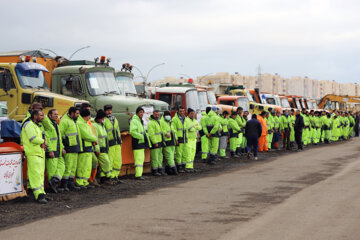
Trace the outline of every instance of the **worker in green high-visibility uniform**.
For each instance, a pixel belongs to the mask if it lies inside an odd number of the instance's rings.
[[[101,109],[99,110],[98,110],[94,121],[93,126],[96,138],[98,139],[98,143],[95,147],[95,154],[97,158],[99,163],[100,177],[100,183],[103,184],[111,185],[115,184],[115,182],[111,180],[111,175],[112,171],[111,162],[108,154],[109,150],[109,145],[108,136],[104,123],[108,115]]]
[[[94,149],[93,146],[97,145],[98,143],[97,139],[90,126],[87,121],[90,120],[90,111],[85,108],[80,110],[80,115],[76,123],[78,126],[80,134],[80,144],[81,150],[78,156],[78,162],[76,174],[76,185],[83,189],[90,188],[94,188],[95,186],[89,184],[89,179],[91,175],[92,167],[92,161]]]
[[[142,176],[143,172],[143,166],[145,158],[145,149],[151,147],[148,136],[145,130],[144,124],[142,119],[144,114],[144,109],[140,107],[139,106],[136,110],[136,115],[133,116],[130,123],[130,134],[132,137],[132,145],[134,157],[135,173],[135,180],[144,180],[146,179]]]
[[[348,113],[344,112],[343,113],[343,136],[346,141],[349,137],[350,121],[348,115]]]
[[[58,187],[58,185],[62,178],[65,170],[65,162],[63,157],[66,153],[62,142],[62,138],[57,121],[58,121],[58,112],[55,108],[48,111],[48,116],[44,118],[43,124],[45,131],[45,138],[47,143],[47,147],[45,155],[46,157],[46,166],[48,181],[51,188],[55,193],[64,191],[64,188]]]
[[[184,154],[186,159],[185,172],[191,173],[196,171],[194,168],[194,161],[196,152],[197,138],[198,131],[202,129],[199,123],[196,119],[196,114],[194,110],[190,108],[188,108],[188,116],[185,120],[185,128],[187,132],[188,140],[188,141],[185,145],[185,150]]]
[[[322,127],[324,135],[324,140],[325,144],[329,144],[331,139],[331,125],[332,127],[331,117],[330,113],[326,113],[328,114],[322,116]]]
[[[226,156],[226,152],[228,140],[229,134],[228,128],[229,112],[225,111],[222,114],[221,118],[220,116],[220,123],[222,127],[222,130],[219,145],[219,152],[220,158],[230,158]]]
[[[280,137],[280,122],[281,124],[280,116],[281,116],[280,112],[274,111],[271,112],[271,113],[273,117],[274,121],[274,133],[272,141],[272,148],[274,149],[278,149],[278,145]]]
[[[349,125],[350,123],[349,128],[349,134],[348,134],[350,138],[353,137],[355,123],[355,119],[352,114],[351,112],[348,113],[349,121]]]
[[[216,164],[218,149],[219,151],[219,144],[220,132],[219,134],[220,125],[219,116],[216,114],[217,108],[216,106],[213,106],[211,111],[208,114],[207,126],[209,142],[209,155],[208,164],[212,165]]]
[[[325,127],[324,122],[327,118],[327,115],[325,111],[321,111],[320,114],[320,118],[319,116],[321,124],[321,129],[320,142],[325,142],[325,131],[326,125]]]
[[[187,137],[187,133],[184,126],[186,116],[185,115],[185,111],[184,107],[180,106],[179,105],[177,113],[175,115],[172,120],[173,123],[175,128],[178,141],[178,144],[175,149],[175,159],[177,170],[182,173],[185,172],[186,158],[185,160],[184,151],[185,145],[188,141]]]
[[[332,116],[331,119],[332,119],[331,134],[331,141],[333,141],[334,142],[339,140],[339,138],[341,130],[341,124],[339,118],[338,119],[339,113],[336,111],[335,111]]]
[[[121,146],[122,142],[121,137],[121,133],[118,121],[112,114],[112,105],[109,104],[104,106],[104,110],[107,116],[105,119],[104,124],[107,133],[107,137],[109,144],[109,149],[108,153],[110,161],[111,167],[111,178],[113,182],[118,183],[123,183],[123,181],[122,181],[118,178],[121,170],[122,164],[122,151]]]
[[[293,149],[291,148],[295,147],[295,129],[294,129],[296,118],[295,114],[295,110],[293,109],[292,108],[289,114],[290,120],[290,148]]]
[[[171,114],[169,111],[165,111],[160,121],[160,124],[164,138],[165,146],[164,144],[163,153],[165,161],[165,165],[166,173],[172,175],[177,175],[178,173],[175,163],[175,147],[177,144],[177,140],[175,127],[171,119]]]
[[[303,143],[304,146],[308,145],[308,141],[310,129],[310,125],[309,116],[308,118],[306,110],[307,109],[303,108],[301,114],[303,118],[304,122],[304,127],[302,135],[302,139]]]
[[[237,112],[232,112],[228,122],[229,138],[230,138],[229,143],[230,141],[230,151],[231,157],[239,158],[238,157],[240,156],[236,154],[238,139],[238,135],[241,129],[240,128],[236,120],[237,116],[238,116]]]
[[[160,123],[160,111],[158,110],[154,110],[152,115],[150,116],[149,121],[147,128],[148,130],[148,134],[152,147],[150,150],[150,156],[152,168],[152,175],[156,176],[167,175],[164,171],[163,168],[163,145],[164,147],[163,140],[164,140],[162,130]]]
[[[244,146],[243,141],[244,140],[243,135],[246,123],[246,121],[243,117],[243,109],[242,107],[238,107],[237,109],[237,113],[238,115],[236,119],[237,122],[240,128],[240,130],[238,136],[237,149],[236,154],[240,156],[243,153],[245,153],[245,150],[241,147]]]
[[[313,138],[313,144],[317,145],[320,141],[321,139],[321,135],[322,121],[319,115],[320,114],[317,110],[314,114],[313,121],[313,129],[314,133]]]
[[[290,150],[290,138],[291,130],[290,126],[291,122],[291,119],[288,113],[288,111],[286,108],[283,112],[283,114],[280,119],[280,131],[282,132],[283,138],[283,146],[284,150]]]
[[[31,188],[36,200],[40,203],[46,204],[51,198],[47,197],[44,188],[44,182],[45,160],[45,153],[46,143],[43,137],[42,132],[38,124],[42,122],[44,118],[43,112],[37,109],[32,111],[29,119],[23,124],[21,134],[21,140],[23,144],[26,158],[27,158],[27,173],[29,181],[29,188]]]
[[[265,113],[265,118],[268,129],[268,133],[266,137],[267,137],[268,150],[271,151],[273,135],[274,133],[274,129],[275,125],[274,120],[271,114],[270,113],[272,109],[273,108],[269,108],[269,111]]]
[[[206,115],[210,112],[211,108],[212,107],[207,107],[206,110],[201,113],[202,116],[200,120],[200,124],[202,128],[199,132],[199,133],[201,140],[201,145],[202,159],[205,163],[206,162],[209,156],[209,142],[207,126],[208,115]]]
[[[240,146],[241,152],[245,154],[246,152],[247,154],[247,139],[245,135],[245,127],[248,120],[249,111],[248,113],[248,111],[244,111],[242,117],[242,121],[244,128],[243,126],[242,134],[242,138]]]
[[[60,133],[63,139],[63,143],[66,154],[64,158],[65,160],[65,170],[63,176],[61,180],[61,188],[64,188],[65,191],[74,190],[79,190],[80,188],[75,185],[74,180],[75,182],[75,177],[77,166],[78,158],[78,154],[81,150],[80,145],[80,133],[76,122],[79,116],[79,109],[74,107],[70,107],[67,114],[63,116],[59,124]]]

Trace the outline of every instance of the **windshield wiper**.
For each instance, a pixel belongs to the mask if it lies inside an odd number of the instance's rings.
[[[23,85],[23,88],[36,88],[34,86],[28,85]]]

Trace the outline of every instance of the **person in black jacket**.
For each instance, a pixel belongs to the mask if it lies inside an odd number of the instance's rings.
[[[360,116],[360,112],[356,112],[358,113],[355,113],[355,125],[354,127],[355,137],[359,137],[359,128]]]
[[[262,131],[262,127],[260,123],[257,119],[257,115],[253,113],[252,118],[252,119],[248,121],[247,122],[245,126],[245,136],[247,140],[247,155],[249,159],[250,157],[252,147],[253,148],[254,158],[254,160],[257,160],[258,148],[258,140],[261,135]]]
[[[296,113],[296,118],[294,126],[295,136],[295,140],[298,146],[298,151],[301,151],[303,148],[302,137],[302,133],[304,126],[304,121],[302,116],[301,115],[299,110],[297,110]]]

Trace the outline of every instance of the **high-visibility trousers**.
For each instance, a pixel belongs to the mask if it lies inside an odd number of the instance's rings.
[[[242,143],[243,137],[243,133],[239,133],[238,135],[237,144],[237,148],[240,148]]]
[[[269,134],[267,136],[267,143],[268,149],[271,149],[271,146],[273,137],[273,133]]]
[[[98,160],[95,154],[96,153],[92,153],[92,168],[90,178],[89,177],[89,182],[93,182],[95,180],[97,172]]]
[[[184,153],[185,143],[180,143],[178,144],[180,145],[176,146],[175,151],[175,157],[176,165],[180,165],[184,164],[185,166],[186,162],[186,161]]]
[[[63,157],[59,157],[55,158],[46,158],[46,164],[47,176],[49,181],[53,178],[57,179],[59,182],[62,178],[65,170],[65,162]]]
[[[45,158],[37,156],[27,156],[27,173],[29,182],[29,186],[32,190],[36,200],[37,199],[38,199],[39,194],[45,194],[44,186],[44,182],[45,162]]]
[[[203,161],[205,159],[207,159],[209,152],[209,138],[205,135],[201,137],[201,145],[202,157]]]
[[[78,162],[76,174],[76,182],[78,186],[86,186],[90,183],[88,181],[90,177],[92,168],[92,152],[85,152],[83,153],[79,153],[78,156]]]
[[[306,128],[306,130],[304,127],[302,134],[302,140],[304,145],[306,146],[308,142],[307,139],[308,141],[308,135],[307,137],[308,133],[308,129],[310,128]]]
[[[121,145],[114,145],[110,147],[109,146],[109,150],[108,154],[109,156],[112,169],[111,177],[113,178],[117,178],[119,175],[121,170],[122,164],[122,160]]]
[[[236,137],[231,137],[229,141],[230,143],[230,152],[235,152],[237,148],[237,146],[238,138]]]
[[[219,153],[220,157],[225,157],[226,155],[226,150],[228,142],[228,136],[221,136],[219,142]]]
[[[133,150],[134,157],[135,173],[135,177],[141,177],[143,173],[143,166],[145,158],[145,149],[140,149],[136,150]]]
[[[168,146],[163,148],[163,153],[165,160],[166,165],[171,168],[174,167],[175,167],[175,146]]]
[[[321,128],[314,128],[314,130],[313,143],[316,144],[320,142],[321,136]]]
[[[63,175],[63,179],[67,179],[66,180],[70,178],[73,179],[75,178],[77,166],[78,158],[78,153],[66,153],[65,156],[65,170]]]
[[[291,126],[290,129],[290,142],[295,142],[295,132],[294,127]]]
[[[268,151],[267,139],[267,135],[262,135],[259,139],[259,152],[266,151]]]
[[[246,149],[247,145],[247,140],[244,134],[242,134],[242,140],[241,138],[240,148],[245,149]]]
[[[163,157],[162,148],[155,148],[150,150],[150,157],[152,168],[152,170],[158,170],[158,169],[163,167]]]
[[[109,159],[108,153],[100,153],[100,154],[97,158],[99,163],[100,169],[100,177],[104,177],[109,178],[111,177],[111,171],[112,173],[110,158]]]
[[[211,155],[217,155],[217,154],[219,150],[219,137],[210,137],[209,142],[210,143],[209,146],[209,151]]]
[[[323,131],[324,133],[324,139],[328,141],[332,140],[331,139],[331,131],[329,130],[325,130]]]
[[[189,169],[193,169],[193,165],[196,153],[196,151],[197,139],[188,139],[188,143],[185,144],[185,150],[184,155],[185,153],[186,163],[185,168]]]

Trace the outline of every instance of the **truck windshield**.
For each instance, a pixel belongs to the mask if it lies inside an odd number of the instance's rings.
[[[273,98],[266,98],[266,103],[269,104],[276,105],[275,99]]]
[[[249,111],[249,107],[248,100],[247,98],[238,98],[238,107],[242,107],[243,109],[243,111]]]
[[[120,94],[118,86],[117,86],[113,72],[90,72],[86,73],[86,79],[87,85],[90,95],[97,96],[95,95],[114,94]]]
[[[299,100],[296,100],[296,104],[298,109],[302,109],[302,105],[300,104]]]
[[[191,108],[196,111],[198,111],[200,109],[199,104],[197,92],[196,90],[191,90],[187,92],[186,93],[186,102],[187,108]]]
[[[198,92],[198,99],[200,110],[202,111],[206,110],[207,105],[208,105],[206,92]]]
[[[16,74],[19,80],[21,87],[26,88],[43,88],[48,89],[48,86],[44,77],[44,75],[42,71],[40,70],[22,70],[18,68],[16,68]]]
[[[290,108],[290,106],[287,98],[283,98],[282,100],[281,98],[281,106],[284,108]]]
[[[133,94],[137,94],[136,88],[132,78],[127,76],[116,76],[116,82],[120,91],[121,96],[122,95],[126,95],[128,93]]]

